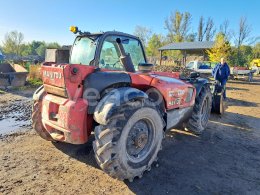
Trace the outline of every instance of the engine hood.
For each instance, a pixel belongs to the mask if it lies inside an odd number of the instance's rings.
[[[167,76],[155,75],[151,75],[152,77],[160,82],[160,81],[162,82],[175,84],[182,85],[187,85],[187,83],[179,79]]]
[[[164,97],[165,103],[165,107],[166,109],[170,109],[186,107],[192,106],[194,103],[196,91],[195,87],[191,84],[186,82],[179,79],[179,73],[174,73],[176,72],[171,73],[161,72],[152,72],[148,74],[144,74],[136,72],[137,73],[134,73],[130,74],[133,87],[146,91],[147,89],[152,90],[150,89],[155,89]]]
[[[152,86],[159,90],[164,97],[167,110],[168,109],[180,108],[192,106],[194,104],[195,94],[196,94],[194,86],[179,79],[171,77],[158,75],[149,75],[154,78],[152,79],[151,86]]]
[[[180,76],[180,73],[178,72],[159,72],[155,71],[151,73],[153,74],[152,75],[164,76],[172,78],[177,78],[177,80]]]

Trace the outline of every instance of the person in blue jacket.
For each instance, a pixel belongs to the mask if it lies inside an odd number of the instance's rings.
[[[218,80],[221,84],[222,88],[223,86],[224,91],[223,96],[225,100],[226,98],[226,84],[228,80],[228,78],[230,74],[230,69],[224,58],[221,58],[221,62],[215,66],[212,72],[212,74],[215,80]]]

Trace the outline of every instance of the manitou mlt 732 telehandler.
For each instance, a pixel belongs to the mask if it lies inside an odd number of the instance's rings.
[[[152,72],[152,64],[147,63],[145,52],[140,39],[134,36],[116,31],[98,33],[80,32],[77,27],[71,27],[71,31],[78,34],[69,53],[64,50],[48,50],[46,62],[41,66],[43,86],[35,91],[32,117],[33,127],[42,138],[52,141],[59,141],[74,144],[82,144],[88,141],[90,135],[93,130],[96,137],[93,146],[97,162],[102,169],[111,176],[122,180],[127,179],[131,181],[136,177],[142,177],[143,172],[150,169],[153,162],[157,160],[157,155],[161,147],[162,140],[166,131],[174,127],[183,127],[199,135],[206,128],[211,111],[212,97],[208,80],[201,78],[197,74],[193,74],[185,80],[179,80],[179,73]]]

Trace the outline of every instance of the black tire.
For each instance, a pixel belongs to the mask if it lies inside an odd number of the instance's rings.
[[[37,101],[35,101],[32,108],[32,126],[34,130],[38,133],[40,137],[48,141],[55,141],[50,135],[44,127],[42,123],[41,111],[40,106],[41,108],[41,102]]]
[[[224,114],[224,102],[223,93],[220,94],[216,95],[215,94],[213,101],[212,107],[212,111],[217,114]]]
[[[100,125],[95,128],[95,140],[93,143],[93,148],[95,153],[95,157],[98,164],[103,170],[111,176],[120,180],[128,179],[131,182],[137,175],[140,179],[146,170],[150,171],[152,163],[157,160],[157,155],[161,147],[161,143],[164,135],[163,129],[164,125],[163,120],[160,115],[154,104],[147,100],[130,102],[120,107],[116,115],[111,118],[107,125]]]
[[[207,125],[210,115],[212,104],[212,97],[211,92],[209,86],[205,85],[206,86],[203,86],[199,94],[196,98],[195,101],[195,106],[194,104],[192,115],[188,122],[187,127],[188,130],[196,134],[201,134],[205,129]]]

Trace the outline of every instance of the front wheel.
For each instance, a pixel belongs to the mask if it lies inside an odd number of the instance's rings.
[[[131,181],[136,177],[142,177],[144,170],[150,170],[152,163],[157,159],[157,155],[161,147],[161,143],[163,138],[163,122],[161,117],[155,106],[150,101],[149,103],[138,101],[133,103],[130,103],[126,106],[122,106],[117,115],[113,117],[107,125],[100,125],[95,128],[95,140],[93,143],[93,148],[97,162],[102,169],[112,177],[122,180],[127,179]]]
[[[205,85],[206,86],[203,86],[198,96],[196,97],[195,102],[195,106],[194,104],[192,115],[188,122],[187,127],[187,129],[196,134],[201,134],[205,129],[208,123],[208,122],[210,115],[212,104],[212,95],[209,86]]]

